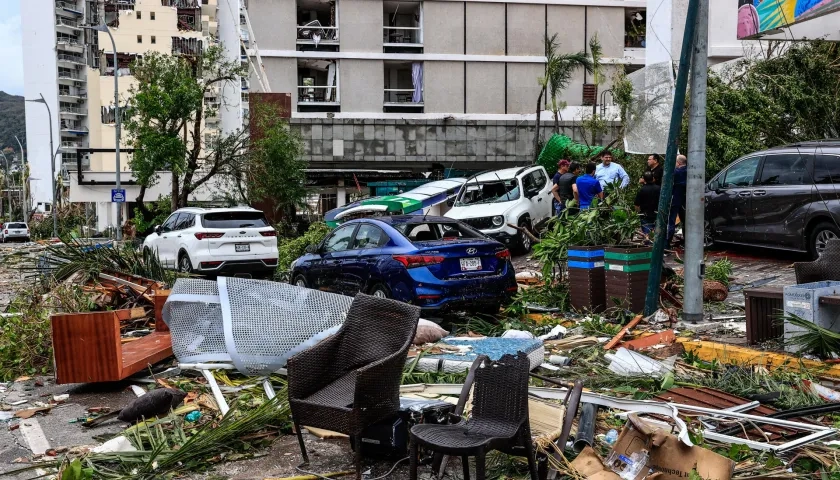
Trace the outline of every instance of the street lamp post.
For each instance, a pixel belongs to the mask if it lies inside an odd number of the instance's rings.
[[[119,89],[118,82],[119,74],[117,50],[114,38],[107,25],[102,24],[95,26],[90,26],[84,27],[92,30],[107,33],[112,44],[115,86],[114,96],[115,110],[115,133],[116,137],[115,152],[116,159],[115,163],[116,169],[116,190],[121,191],[120,141],[121,135],[121,117],[119,105]],[[117,220],[116,237],[118,241],[122,240],[122,203],[117,203]]]
[[[17,141],[21,155],[21,163],[22,173],[21,175],[22,191],[21,207],[23,216],[22,221],[27,222],[28,221],[29,203],[30,200],[28,194],[28,174],[26,166],[26,161],[24,149],[18,137],[15,135],[15,140]]]
[[[50,143],[52,188],[52,202],[51,215],[53,219],[53,238],[57,237],[57,192],[55,166],[55,158],[57,155],[57,151],[54,147],[53,138],[51,111],[48,104],[44,98],[43,94],[40,94],[40,99],[28,100],[25,101],[36,103],[41,103],[46,106],[48,113],[49,123]]]

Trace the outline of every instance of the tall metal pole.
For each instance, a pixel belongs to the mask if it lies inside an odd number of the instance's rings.
[[[115,149],[116,181],[116,189],[121,191],[121,173],[120,150],[121,128],[121,117],[119,103],[119,87],[118,82],[119,74],[117,50],[114,38],[109,29],[106,27],[102,30],[107,33],[112,43],[113,53],[115,88],[114,94],[115,110],[115,132],[116,140]],[[122,240],[122,211],[123,203],[117,203],[117,214],[116,237],[118,241]]]
[[[51,166],[52,203],[51,214],[53,221],[53,238],[58,238],[57,229],[57,207],[58,203],[57,194],[55,163],[57,152],[53,144],[53,135],[51,114],[51,110],[42,93],[41,95],[41,100],[47,108],[48,112],[50,140],[51,160]]]
[[[2,152],[0,152],[3,157],[5,162],[6,172],[7,196],[9,208],[8,221],[11,222],[13,213],[12,212],[13,208],[12,207],[12,200],[11,193],[10,168],[7,156]]]
[[[705,163],[707,76],[709,0],[700,0],[697,18],[691,72],[689,118],[687,179],[686,198],[686,223],[683,227],[685,241],[684,268],[684,287],[683,320],[690,322],[697,322],[703,320],[703,294],[704,224]]]
[[[675,88],[675,96],[671,115],[665,163],[656,224],[656,232],[652,255],[651,266],[647,288],[644,314],[651,315],[658,309],[659,289],[665,243],[667,235],[667,226],[673,186],[673,178],[683,115],[691,58],[691,53],[700,0],[689,0],[685,27]]]
[[[22,220],[27,223],[28,219],[29,206],[28,187],[28,174],[26,166],[26,161],[24,149],[18,137],[14,136],[17,142],[21,153],[21,170],[22,168],[21,179],[22,188],[21,207],[23,216]]]

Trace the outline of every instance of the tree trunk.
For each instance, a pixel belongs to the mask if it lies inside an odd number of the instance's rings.
[[[152,213],[147,207],[144,199],[146,191],[146,186],[141,185],[139,193],[135,200],[135,201],[144,221],[147,221],[152,218]]]
[[[559,113],[558,109],[555,108],[553,112],[554,118],[554,130],[556,134],[560,134],[559,117]]]
[[[171,173],[172,182],[171,195],[171,208],[172,212],[176,211],[180,207],[178,202],[179,198],[179,178],[174,169]]]
[[[535,124],[534,141],[534,162],[538,159],[540,153],[539,148],[541,113],[542,109],[541,109],[543,97],[547,88],[543,87],[540,92],[538,99],[536,110]]]

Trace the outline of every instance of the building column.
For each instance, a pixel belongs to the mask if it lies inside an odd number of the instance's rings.
[[[346,203],[346,189],[344,185],[344,181],[339,179],[337,183],[336,194],[336,202],[337,207],[343,207]]]

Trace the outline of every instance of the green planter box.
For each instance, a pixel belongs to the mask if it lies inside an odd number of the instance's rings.
[[[635,313],[641,313],[644,309],[646,291],[651,262],[652,247],[617,246],[605,248],[604,260],[605,266],[605,279],[607,303],[610,307],[616,303],[613,299],[617,299],[620,306]]]

